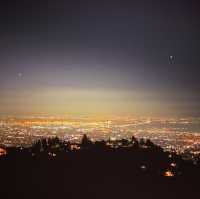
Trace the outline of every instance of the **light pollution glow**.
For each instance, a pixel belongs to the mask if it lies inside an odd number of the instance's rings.
[[[91,114],[95,115],[106,114],[123,114],[146,115],[150,115],[159,114],[163,112],[168,113],[172,110],[175,111],[175,109],[171,109],[169,104],[159,101],[159,99],[155,100],[155,94],[152,93],[127,90],[107,90],[95,89],[91,90],[83,89],[66,89],[50,88],[48,89],[35,89],[27,91],[15,91],[11,92],[9,91],[5,93],[0,100],[1,105],[0,110],[2,113],[5,112],[12,114],[39,114],[60,115],[73,114],[77,115],[82,114]]]

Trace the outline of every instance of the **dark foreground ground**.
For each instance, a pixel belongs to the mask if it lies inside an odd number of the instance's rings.
[[[127,198],[136,198],[140,199],[147,198],[189,198],[200,199],[200,167],[189,162],[184,161],[180,158],[163,152],[159,149],[136,147],[123,147],[116,149],[100,149],[96,148],[71,152],[60,151],[52,155],[54,153],[44,152],[37,153],[29,152],[13,152],[6,156],[0,159],[0,170],[1,174],[0,181],[0,198],[11,198],[15,199],[22,198],[31,199],[50,198],[97,198],[101,199],[108,198],[118,198],[122,199]],[[174,176],[168,177],[166,171],[170,171]],[[171,166],[172,162],[176,165]]]

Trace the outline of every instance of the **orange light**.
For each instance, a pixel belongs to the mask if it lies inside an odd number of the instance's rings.
[[[5,149],[1,148],[0,149],[0,156],[3,156],[7,154],[7,151]]]
[[[169,171],[165,171],[164,176],[167,177],[173,177],[174,175],[171,171],[167,170]]]

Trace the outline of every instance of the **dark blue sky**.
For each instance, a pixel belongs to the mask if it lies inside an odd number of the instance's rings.
[[[111,112],[123,111],[133,113],[143,113],[157,114],[165,111],[174,114],[199,114],[200,84],[199,73],[200,53],[200,16],[199,12],[200,2],[192,0],[154,1],[147,0],[129,1],[110,0],[102,1],[93,0],[71,1],[60,0],[10,1],[1,3],[0,10],[0,43],[0,65],[1,69],[0,80],[0,90],[1,94],[0,107],[1,112],[11,114],[33,112],[53,112],[62,113],[68,111],[55,111],[65,109],[66,106],[77,107],[87,106],[81,102],[88,100],[91,105],[90,109],[95,109],[95,106],[101,106],[105,111],[114,104]],[[67,101],[58,101],[54,98],[65,98]],[[45,103],[49,105],[43,111],[42,107]],[[73,112],[73,108],[69,108],[69,112]],[[41,97],[43,104],[38,102]],[[49,107],[55,107],[51,111]],[[86,107],[81,111],[87,111]],[[87,93],[88,98],[84,99]],[[70,94],[74,92],[79,94]]]

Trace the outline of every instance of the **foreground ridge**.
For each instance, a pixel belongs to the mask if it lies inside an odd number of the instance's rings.
[[[72,143],[59,140],[57,137],[53,138],[38,140],[32,147],[26,148],[7,148],[1,150],[0,167],[2,172],[1,181],[1,194],[8,198],[76,198],[122,198],[126,197],[133,198],[137,197],[140,198],[178,198],[199,197],[198,183],[200,172],[199,159],[195,162],[183,160],[180,156],[172,152],[164,152],[163,149],[148,140],[141,139],[139,140],[134,137],[130,139],[99,141],[93,142],[85,134],[80,143]]]

